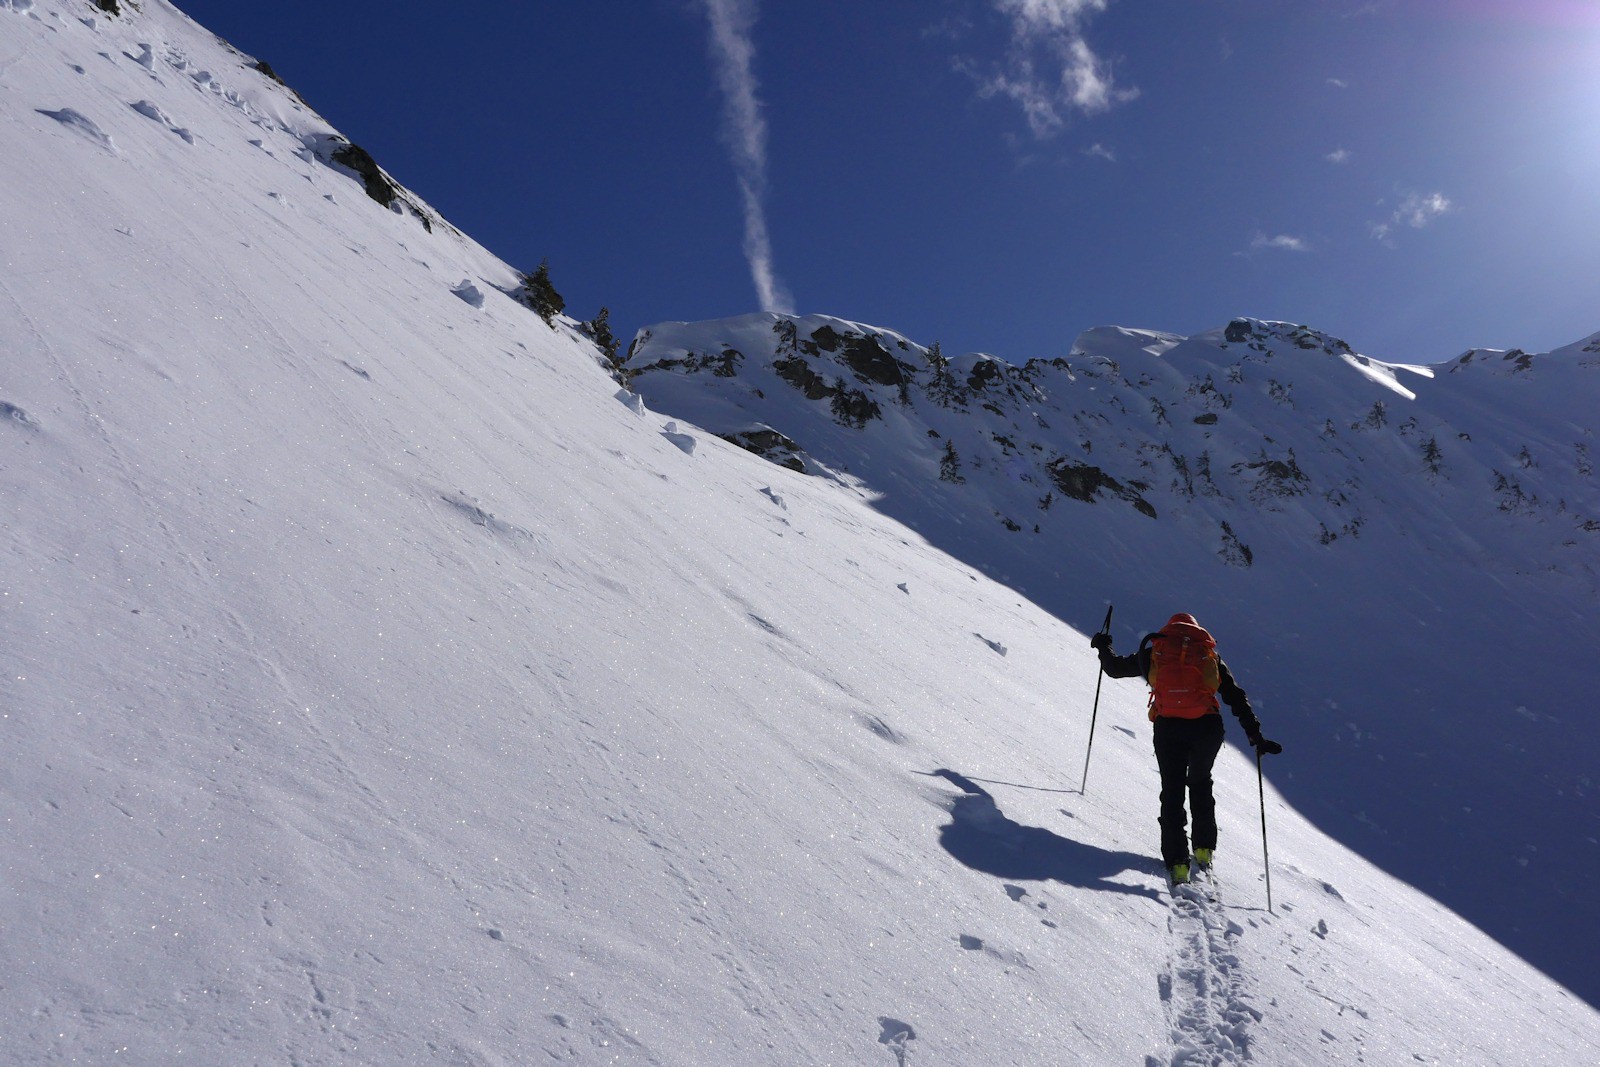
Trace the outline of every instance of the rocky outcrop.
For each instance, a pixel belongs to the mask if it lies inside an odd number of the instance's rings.
[[[1157,517],[1156,509],[1142,497],[1139,491],[1149,487],[1140,483],[1125,485],[1098,467],[1061,458],[1049,462],[1046,468],[1053,484],[1065,497],[1089,503],[1097,502],[1102,492],[1107,493],[1131,503],[1141,514],[1153,519]]]
[[[372,200],[393,211],[408,213],[419,221],[431,233],[433,226],[432,216],[417,203],[383,170],[366,150],[335,134],[315,134],[306,138],[306,147],[324,164],[354,176],[361,181],[365,192]]]
[[[769,426],[758,424],[744,429],[719,435],[724,439],[776,464],[801,473],[807,473],[806,454],[795,441]]]

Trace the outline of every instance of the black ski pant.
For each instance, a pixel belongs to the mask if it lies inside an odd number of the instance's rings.
[[[1213,713],[1194,719],[1159,717],[1154,721],[1154,747],[1161,779],[1160,806],[1161,847],[1163,863],[1168,866],[1189,861],[1188,821],[1185,810],[1185,793],[1192,808],[1193,824],[1193,844],[1195,848],[1215,848],[1218,834],[1211,769],[1223,743],[1224,727],[1221,715]]]

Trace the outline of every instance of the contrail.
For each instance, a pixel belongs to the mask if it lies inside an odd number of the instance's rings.
[[[742,196],[744,219],[744,250],[763,311],[794,313],[792,298],[776,275],[763,201],[766,189],[766,126],[760,110],[753,68],[754,46],[751,34],[756,15],[754,0],[701,0],[711,25],[711,57],[724,98],[724,135],[731,153]]]

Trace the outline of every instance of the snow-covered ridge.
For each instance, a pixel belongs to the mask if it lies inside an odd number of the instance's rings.
[[[845,481],[881,509],[1082,629],[1098,626],[1098,595],[1139,606],[1146,621],[1190,609],[1229,635],[1230,658],[1273,723],[1309,754],[1289,792],[1328,829],[1596,995],[1588,964],[1568,957],[1572,929],[1600,934],[1582,887],[1600,879],[1591,769],[1600,757],[1600,733],[1577,711],[1600,680],[1592,664],[1528,672],[1557,650],[1600,643],[1600,481],[1593,470],[1600,387],[1595,337],[1545,354],[1478,350],[1436,367],[1378,360],[1331,336],[1298,324],[1242,319],[1192,337],[1112,326],[1083,332],[1065,356],[1013,363],[988,355],[948,356],[889,330],[833,318],[768,316],[655,326],[641,333],[626,368],[647,402],[795,469]],[[1396,776],[1390,760],[1425,753]],[[1562,921],[1527,924],[1530,909]]]
[[[1327,714],[1361,731],[1315,750],[1281,697],[1263,698],[1263,715],[1292,749],[1265,776],[1276,914],[1266,913],[1254,766],[1225,752],[1217,772],[1225,841],[1216,902],[1169,899],[1152,855],[1155,780],[1138,686],[1106,683],[1088,795],[1075,792],[1097,672],[1083,634],[942,549],[966,530],[1010,532],[934,496],[920,536],[882,512],[912,486],[799,477],[616,389],[591,344],[505,295],[517,274],[462,234],[368,195],[364,176],[328,165],[305,138],[336,133],[262,72],[159,0],[123,1],[119,17],[77,0],[7,0],[0,11],[0,824],[5,834],[0,920],[0,1061],[8,1063],[627,1064],[786,1067],[793,1064],[1581,1063],[1600,1040],[1600,1015],[1471,924],[1325,836],[1276,791],[1365,745],[1408,751],[1362,710]],[[1049,560],[1064,600],[1116,598],[1119,642],[1152,607],[1118,586],[1118,560],[1058,543]],[[1252,688],[1268,672],[1218,610],[1216,628]],[[1555,730],[1536,686],[1525,695],[1528,729]],[[1369,821],[1398,832],[1386,797],[1365,793]],[[1110,499],[1130,534],[1164,526]],[[1289,626],[1278,627],[1310,676],[1321,672]],[[1446,746],[1407,759],[1460,767]],[[955,362],[967,378],[997,370],[975,357]],[[1494,891],[1541,902],[1494,871]],[[1234,574],[1264,586],[1271,560]],[[1540,851],[1527,877],[1552,878]]]
[[[642,331],[627,365],[634,384],[660,406],[733,439],[752,425],[781,433],[790,466],[826,470],[878,468],[886,477],[937,474],[950,485],[988,474],[982,492],[997,524],[1048,534],[1056,500],[1122,501],[1151,518],[1166,516],[1214,545],[1224,562],[1248,567],[1259,551],[1287,552],[1306,539],[1325,544],[1353,536],[1380,514],[1403,536],[1431,541],[1440,498],[1451,496],[1448,523],[1459,525],[1464,504],[1484,518],[1498,512],[1530,520],[1502,530],[1520,540],[1537,522],[1548,536],[1539,557],[1594,590],[1600,495],[1590,457],[1600,382],[1580,343],[1547,355],[1471,352],[1449,365],[1450,377],[1440,382],[1430,367],[1389,363],[1355,352],[1343,341],[1295,324],[1242,319],[1192,338],[1114,326],[1082,333],[1067,357],[1012,364],[986,354],[947,358],[890,331],[834,319],[767,315],[696,324],[667,324]],[[1485,411],[1501,369],[1526,377],[1537,396],[1516,396],[1516,410]],[[1485,546],[1490,556],[1508,551],[1505,537]]]

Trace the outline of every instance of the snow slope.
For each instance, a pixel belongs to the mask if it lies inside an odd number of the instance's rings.
[[[332,127],[162,0],[108,16],[86,2],[0,2],[0,727],[4,883],[0,891],[0,1061],[24,1063],[528,1063],[694,1064],[1584,1062],[1600,1035],[1595,1011],[1446,909],[1327,838],[1267,788],[1276,914],[1265,912],[1253,774],[1231,753],[1218,764],[1225,839],[1218,900],[1167,900],[1154,864],[1154,777],[1137,686],[1105,686],[1088,795],[1076,793],[1096,674],[1082,634],[836,483],[789,473],[622,395],[568,320],[551,329],[508,296],[517,276],[406,193],[384,208],[333,157]],[[1062,573],[1091,600],[1106,586],[1102,561],[1062,556]]]
[[[1267,726],[1291,751],[1282,768],[1288,797],[1322,827],[1396,875],[1427,890],[1595,1002],[1600,990],[1588,947],[1600,938],[1590,887],[1600,881],[1600,834],[1593,794],[1600,735],[1587,713],[1600,669],[1585,650],[1600,645],[1600,485],[1591,460],[1600,402],[1600,334],[1547,355],[1474,351],[1440,367],[1385,364],[1306,327],[1241,319],[1195,338],[1105,327],[1080,335],[1070,356],[1013,365],[985,354],[947,358],[890,331],[830,318],[759,315],[715,322],[663,324],[641,333],[627,368],[648,401],[788,465],[874,493],[878,508],[1082,630],[1099,627],[1105,596],[1119,604],[1117,640],[1125,652],[1175,611],[1191,611],[1213,630]]]

